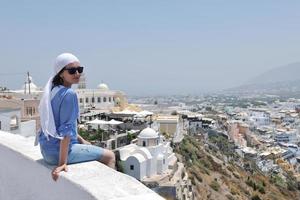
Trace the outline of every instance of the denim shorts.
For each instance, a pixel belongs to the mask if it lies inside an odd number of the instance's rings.
[[[100,147],[92,145],[80,144],[73,144],[68,154],[68,159],[67,164],[72,164],[90,161],[95,161],[93,160],[99,161],[102,157],[104,153],[104,149]],[[47,154],[41,147],[41,152],[44,159],[48,164],[53,165],[57,165],[59,161],[59,153],[55,154]]]

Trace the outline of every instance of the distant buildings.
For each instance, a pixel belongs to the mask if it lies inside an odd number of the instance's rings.
[[[0,129],[1,131],[5,131],[13,133],[17,133],[19,132],[20,124],[20,109],[2,109],[4,108],[0,109]]]
[[[84,74],[80,77],[80,81],[76,90],[81,116],[81,121],[88,121],[93,119],[97,117],[102,114],[110,114],[116,112],[122,111],[128,109],[138,109],[134,106],[129,104],[125,93],[121,91],[110,90],[106,83],[102,83],[98,85],[97,89],[87,89],[86,87],[85,78]]]
[[[275,135],[275,141],[280,143],[281,142],[287,143],[298,144],[300,142],[300,138],[299,134],[297,130],[293,130],[289,131],[285,130],[280,130],[282,131],[278,131]]]
[[[14,92],[24,94],[42,94],[42,88],[41,88],[34,84],[33,80],[31,76],[28,76],[21,90],[14,90]]]
[[[19,108],[12,109],[6,108],[0,108],[0,130],[2,131],[6,131],[15,134],[19,134],[25,136],[34,136],[36,132],[36,121],[34,120],[21,120],[21,109]]]
[[[247,134],[249,133],[249,126],[243,122],[241,121],[233,120],[229,122],[229,127],[228,134],[231,139],[235,142],[235,144],[241,147],[245,147],[247,146],[246,135]]]
[[[106,84],[102,83],[100,84],[99,84],[97,89],[93,89],[79,88],[75,90],[78,95],[79,106],[82,114],[83,113],[90,109],[110,110],[114,108],[115,107],[119,107],[122,109],[124,109],[128,103],[127,100],[126,96],[123,92],[110,90]]]
[[[39,103],[41,97],[43,92],[41,88],[37,87],[33,82],[32,76],[31,78],[29,75],[24,84],[20,90],[4,91],[0,93],[0,108],[7,109],[20,109],[20,121],[23,122],[33,120],[35,121],[35,125],[34,130],[30,131],[33,133],[30,135],[34,135],[36,131],[40,128],[40,122],[38,109]]]
[[[123,92],[110,90],[107,85],[103,83],[99,84],[98,89],[86,89],[85,76],[83,75],[77,89],[75,89],[76,93],[77,93],[81,116],[82,121],[86,120],[87,121],[91,119],[96,117],[100,113],[110,113],[114,111],[112,110],[120,111],[128,107],[127,97]],[[4,91],[0,92],[0,108],[11,109],[21,109],[20,121],[32,120],[36,120],[36,130],[40,129],[40,122],[38,108],[40,99],[43,93],[42,89],[34,84],[32,77],[28,76],[24,84],[20,90]]]
[[[169,135],[171,137],[173,137],[175,134],[177,130],[178,122],[179,124],[179,119],[178,115],[160,115],[156,117],[155,120],[159,132],[162,133]]]
[[[252,108],[254,109],[250,109],[250,113],[249,118],[250,122],[254,123],[255,126],[260,126],[269,125],[271,121],[270,115],[270,111],[269,113],[266,109]]]

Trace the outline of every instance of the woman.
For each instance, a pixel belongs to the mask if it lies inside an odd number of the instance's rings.
[[[63,53],[56,58],[54,68],[55,75],[50,78],[44,89],[44,93],[39,106],[41,125],[41,131],[39,137],[40,148],[44,159],[48,164],[57,165],[52,172],[52,176],[53,180],[57,180],[61,171],[68,171],[67,164],[71,164],[76,163],[97,160],[113,168],[115,167],[115,156],[113,152],[100,147],[94,146],[77,134],[77,119],[79,116],[79,112],[77,96],[71,86],[78,83],[83,69],[77,57],[69,53]]]

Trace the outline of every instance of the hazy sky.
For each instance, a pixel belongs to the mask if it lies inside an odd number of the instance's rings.
[[[228,0],[208,1],[145,0],[93,1],[89,0],[57,1],[15,1],[11,0],[5,2],[0,0],[0,85],[13,89],[20,88],[25,80],[25,72],[29,71],[38,86],[44,86],[53,70],[53,62],[56,56],[63,52],[71,52],[77,55],[85,69],[88,87],[95,88],[103,80],[111,89],[124,91],[130,95],[159,94],[192,94],[222,89],[240,84],[257,75],[269,69],[294,62],[300,61],[300,1],[272,0],[232,1]]]

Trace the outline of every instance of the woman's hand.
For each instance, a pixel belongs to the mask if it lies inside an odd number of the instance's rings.
[[[67,164],[63,164],[63,165],[56,167],[53,169],[51,175],[52,175],[52,179],[55,181],[57,181],[58,177],[59,179],[59,174],[62,170],[63,171],[67,172],[68,170]]]
[[[82,142],[82,144],[91,145],[91,143],[90,142],[83,139]]]
[[[92,144],[88,141],[84,139],[78,134],[77,137],[79,143],[82,144],[90,145]]]

